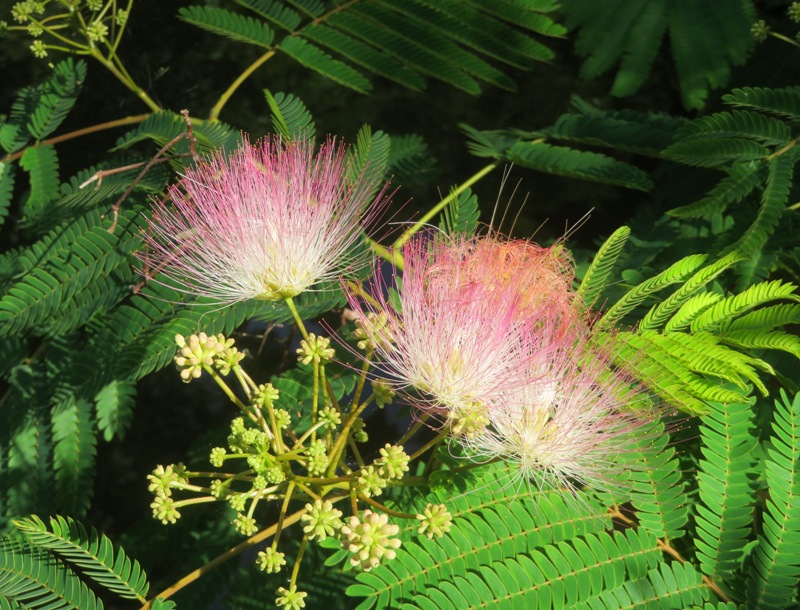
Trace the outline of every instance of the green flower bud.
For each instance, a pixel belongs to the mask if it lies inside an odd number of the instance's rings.
[[[276,423],[279,429],[287,429],[291,422],[291,416],[287,410],[281,409],[275,409],[274,412]]]
[[[277,592],[276,605],[285,609],[283,610],[299,610],[305,607],[305,603],[304,599],[307,595],[307,593],[298,591],[296,585],[291,585],[288,591],[285,587],[280,587]]]
[[[338,410],[332,407],[327,407],[319,413],[319,420],[324,423],[324,427],[328,430],[334,431],[337,426],[341,425],[341,415]]]
[[[319,439],[308,445],[310,446],[306,449],[306,453],[308,460],[308,473],[312,476],[320,476],[325,472],[329,464],[329,459],[327,455],[324,441]]]
[[[323,540],[334,535],[341,528],[342,524],[341,518],[343,512],[333,507],[332,501],[326,500],[316,500],[313,505],[309,503],[305,505],[306,512],[301,518],[304,532],[310,540]]]
[[[281,568],[286,565],[285,554],[270,547],[264,551],[260,551],[257,557],[257,561],[259,569],[269,574],[280,572]]]
[[[359,567],[364,571],[368,571],[378,566],[382,559],[390,560],[395,558],[396,554],[395,550],[401,546],[401,541],[393,537],[399,532],[399,526],[388,523],[388,515],[375,513],[365,509],[362,520],[357,516],[350,517],[340,530],[342,538],[342,547],[348,550],[352,555],[350,560],[351,565]]]
[[[373,381],[372,386],[375,403],[380,409],[387,405],[391,404],[395,396],[395,393],[391,386],[388,382],[378,381]]]
[[[97,20],[87,26],[86,31],[86,35],[89,40],[93,42],[99,42],[105,39],[108,34],[108,26],[100,20]]]
[[[221,447],[213,447],[210,453],[210,464],[216,468],[219,468],[223,465],[226,454],[227,453],[225,449]]]
[[[387,480],[394,480],[401,479],[409,469],[409,462],[410,458],[404,451],[402,447],[394,446],[387,443],[384,448],[380,449],[381,457],[374,462],[379,467],[379,471]]]
[[[241,514],[239,514],[234,520],[233,524],[236,531],[245,536],[252,536],[257,530],[254,518]]]
[[[428,504],[422,514],[417,514],[415,518],[421,522],[417,532],[426,536],[430,539],[434,537],[440,537],[451,529],[452,520],[452,516],[443,504],[434,505]]]
[[[171,498],[164,496],[158,496],[150,505],[153,512],[154,518],[158,519],[163,524],[174,524],[180,518],[180,514],[175,506],[175,502]]]
[[[382,492],[383,488],[385,488],[387,483],[386,479],[382,477],[381,473],[372,464],[361,470],[357,480],[357,491],[366,497],[379,496]]]
[[[333,359],[335,352],[333,348],[330,348],[330,339],[325,337],[319,337],[312,333],[308,338],[301,341],[301,346],[297,351],[299,363],[308,364],[313,361],[318,364],[325,364]]]

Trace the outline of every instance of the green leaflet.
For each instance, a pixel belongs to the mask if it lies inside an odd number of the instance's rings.
[[[179,8],[179,17],[187,22],[216,34],[224,36],[240,42],[244,42],[269,49],[274,39],[274,31],[265,23],[252,17],[240,15],[224,9],[208,6],[191,6]]]
[[[477,229],[480,215],[480,209],[478,203],[477,196],[473,194],[471,189],[467,189],[459,193],[457,197],[452,197],[443,211],[440,223],[440,228],[449,235],[461,234],[468,235],[473,235]]]
[[[630,229],[623,226],[616,230],[604,243],[599,249],[583,278],[578,289],[577,294],[587,307],[592,307],[608,283],[611,272],[625,245],[630,234]]]
[[[639,526],[656,537],[669,540],[679,539],[682,535],[688,518],[688,499],[681,476],[680,467],[673,448],[667,448],[668,437],[664,432],[663,424],[659,424],[654,429],[653,441],[644,446],[634,456],[638,461],[638,465],[629,475],[629,483],[632,489],[630,500],[637,512]]]
[[[429,540],[416,534],[416,524],[406,524],[399,535],[404,542],[398,551],[397,559],[356,577],[359,583],[348,588],[348,595],[367,598],[358,606],[362,609],[392,607],[413,594],[430,590],[444,582],[454,583],[457,576],[474,567],[504,564],[513,566],[513,558],[523,556],[537,548],[572,540],[576,537],[598,535],[597,539],[588,540],[580,546],[583,560],[594,561],[603,553],[610,553],[611,557],[626,552],[608,540],[609,519],[601,505],[587,496],[576,498],[557,490],[532,494],[524,485],[520,491],[500,466],[494,465],[482,469],[478,480],[468,493],[452,497],[444,491],[412,494],[403,506],[404,511],[421,512],[427,503],[445,502],[453,517],[453,528],[442,539]],[[338,562],[344,560],[345,550],[334,555]],[[638,543],[649,549],[652,545],[637,537]],[[555,546],[562,553],[569,553],[563,546]],[[639,547],[640,554],[649,552]],[[550,561],[544,556],[542,562]]]
[[[53,610],[76,608],[83,610],[102,610],[103,604],[79,577],[63,563],[52,556],[37,549],[22,545],[8,538],[0,538],[0,599],[11,608],[46,608]]]
[[[707,416],[703,417],[700,432],[703,443],[697,478],[699,498],[694,519],[694,544],[702,572],[714,582],[725,582],[740,565],[744,551],[744,547],[752,532],[753,511],[756,499],[754,480],[756,459],[754,450],[757,440],[753,423],[753,401],[746,402],[722,404],[714,402]]]
[[[746,599],[748,608],[789,608],[800,577],[800,451],[800,394],[791,399],[781,390],[781,398],[775,401],[771,434],[764,459],[768,496],[765,502],[762,526],[763,533],[758,536],[758,543],[748,561]]]
[[[288,140],[296,140],[310,139],[314,137],[315,127],[313,119],[303,102],[293,95],[279,92],[274,95],[268,90],[264,90],[265,96],[270,109],[273,128],[277,134]]]
[[[92,529],[87,530],[78,522],[68,517],[55,516],[46,523],[34,515],[28,518],[14,522],[17,528],[26,538],[29,543],[39,549],[51,552],[61,559],[81,568],[81,573],[102,587],[111,591],[123,598],[144,602],[148,591],[147,579],[137,561],[131,560],[121,548],[117,547],[105,536]]]

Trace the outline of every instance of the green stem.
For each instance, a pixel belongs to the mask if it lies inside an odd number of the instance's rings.
[[[788,43],[796,47],[800,47],[800,43],[795,40],[784,35],[776,32],[769,32],[769,35],[775,38]]]
[[[134,93],[154,112],[158,112],[162,110],[160,106],[150,98],[146,92],[142,89],[131,79],[121,72],[113,62],[108,59],[96,48],[91,48],[91,55],[103,65],[127,88]]]
[[[313,362],[313,385],[312,408],[312,430],[313,430],[311,438],[312,444],[316,439],[316,428],[313,428],[313,424],[317,423],[319,404],[320,382],[320,366],[316,359]]]
[[[417,232],[439,213],[453,200],[464,191],[480,180],[498,166],[498,163],[492,163],[479,171],[455,189],[401,235],[390,248],[393,250],[398,250]]]
[[[357,418],[370,403],[368,399],[350,414],[347,421],[343,427],[330,454],[330,464],[326,476],[332,477],[336,469],[342,453],[344,450],[344,445],[349,435],[351,427]]]
[[[292,297],[286,297],[285,301],[289,309],[293,316],[298,327],[299,328],[304,339],[309,340],[309,335],[295,305]]]
[[[371,498],[365,497],[361,497],[361,499],[378,510],[396,518],[409,519],[416,519],[416,514],[405,513],[393,510],[382,504],[376,501]]]
[[[227,384],[217,372],[216,370],[205,365],[204,368],[233,403],[255,423],[258,423],[258,417],[252,413],[250,409],[236,396]]]
[[[410,456],[409,461],[412,461],[426,452],[444,439],[448,435],[447,431],[442,431],[435,437],[425,445]]]
[[[259,67],[275,54],[275,50],[271,50],[260,57],[239,75],[220,97],[209,113],[209,120],[217,120],[223,108],[241,84]]]

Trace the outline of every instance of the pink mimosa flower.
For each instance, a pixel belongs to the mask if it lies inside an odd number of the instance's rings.
[[[493,290],[473,279],[463,265],[464,254],[472,240],[448,241],[444,238],[429,239],[419,236],[409,241],[403,249],[404,269],[399,290],[399,303],[396,308],[380,285],[374,298],[377,306],[371,308],[351,293],[350,303],[364,332],[372,339],[378,368],[395,382],[395,386],[405,391],[411,402],[426,412],[443,414],[453,424],[485,413],[496,396],[514,386],[524,377],[530,352],[526,330],[531,326],[522,316],[522,302],[515,290],[509,288]],[[379,312],[382,316],[369,316]]]
[[[296,296],[319,282],[333,279],[366,263],[368,259],[354,249],[363,229],[368,228],[387,203],[382,193],[372,202],[378,184],[374,176],[366,173],[354,178],[348,174],[345,148],[330,140],[323,144],[315,156],[312,143],[305,141],[284,143],[276,139],[265,139],[254,145],[247,142],[227,157],[221,152],[187,171],[179,184],[170,187],[168,193],[174,207],[158,201],[144,241],[149,248],[139,257],[149,265],[149,273],[159,272],[178,290],[206,297],[219,304],[229,304],[250,299],[278,300]]]
[[[488,414],[489,424],[481,434],[465,441],[475,455],[490,459],[498,458],[517,465],[520,478],[535,482],[539,488],[572,488],[585,485],[602,490],[613,490],[623,480],[619,457],[636,449],[643,440],[650,414],[631,405],[641,397],[639,389],[622,373],[612,368],[609,353],[591,345],[588,327],[575,324],[568,329],[542,329],[536,335],[536,357],[532,359],[526,382],[510,389]]]

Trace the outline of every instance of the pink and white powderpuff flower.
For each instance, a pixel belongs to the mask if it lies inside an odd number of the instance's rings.
[[[535,358],[531,359],[526,382],[511,388],[500,401],[496,401],[488,415],[489,423],[480,435],[463,440],[473,455],[487,460],[498,459],[517,466],[520,480],[531,482],[538,488],[565,488],[575,490],[580,485],[611,492],[623,485],[626,474],[622,465],[625,455],[636,451],[646,439],[653,413],[637,407],[642,392],[626,375],[611,365],[611,351],[594,346],[587,326],[576,324],[567,329],[542,328],[535,335]]]
[[[355,312],[358,323],[375,350],[374,362],[379,371],[416,406],[426,413],[443,415],[452,426],[485,413],[497,396],[519,384],[524,379],[531,353],[529,341],[531,323],[521,316],[524,304],[511,283],[493,290],[471,278],[462,263],[469,240],[458,238],[415,236],[403,247],[404,271],[398,285],[399,304],[388,297],[389,290],[378,279],[372,304],[362,301],[353,291],[349,293],[350,306]]]
[[[354,178],[349,174],[346,148],[332,140],[326,141],[315,155],[313,143],[306,141],[283,142],[278,139],[265,138],[252,146],[246,139],[239,149],[227,156],[222,152],[186,171],[179,183],[168,188],[168,198],[174,203],[156,202],[153,216],[143,239],[147,247],[139,256],[149,268],[146,273],[160,272],[168,285],[187,293],[203,296],[218,304],[226,305],[250,299],[279,300],[296,296],[322,281],[333,279],[368,263],[364,248],[354,248],[363,230],[368,230],[387,204],[374,172],[365,172]]]

